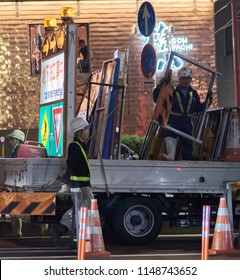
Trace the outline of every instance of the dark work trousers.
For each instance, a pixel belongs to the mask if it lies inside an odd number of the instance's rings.
[[[173,128],[189,135],[192,136],[192,124],[191,117],[181,116],[172,116],[170,115],[168,122],[168,126],[172,127]],[[192,154],[192,141],[184,137],[180,136],[179,137],[179,139],[181,143],[183,152],[183,156],[182,154],[184,160],[194,160],[194,158]],[[166,129],[165,132],[165,137],[170,137],[177,138],[178,136],[178,135]]]

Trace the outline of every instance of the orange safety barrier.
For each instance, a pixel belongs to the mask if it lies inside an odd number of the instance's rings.
[[[210,254],[240,254],[240,250],[235,250],[233,245],[231,229],[229,221],[228,211],[226,203],[226,199],[223,197],[221,197],[217,214],[217,218],[215,226],[213,239],[211,248],[209,251]]]
[[[0,214],[19,215],[55,215],[56,193],[51,193],[31,192],[27,193],[19,192],[0,192]]]
[[[174,90],[173,84],[171,76],[170,77],[166,77],[170,80],[169,83],[165,83],[161,86],[160,90],[154,110],[153,115],[153,120],[159,121],[163,126],[166,126],[167,124],[171,109],[172,103],[173,94]]]
[[[79,226],[78,237],[78,252],[77,259],[80,260],[84,260],[85,258],[85,243],[86,233],[87,217],[87,213],[88,211],[86,207],[81,207],[80,210]]]
[[[90,225],[91,239],[91,243],[92,251],[90,252],[86,252],[86,256],[99,256],[97,257],[109,256],[112,254],[111,253],[107,251],[105,251],[105,247],[102,232],[101,225],[98,208],[97,199],[93,199],[91,200],[90,219]]]
[[[210,206],[204,205],[203,208],[202,229],[202,251],[201,260],[207,260],[208,258],[209,239],[210,225]]]

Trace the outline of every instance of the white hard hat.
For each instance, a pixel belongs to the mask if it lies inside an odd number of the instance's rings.
[[[19,130],[14,130],[9,134],[8,133],[7,137],[10,137],[18,139],[22,141],[23,143],[25,140],[25,135],[23,131]]]
[[[84,119],[81,117],[77,117],[75,118],[71,121],[70,128],[72,133],[75,133],[76,132],[90,127],[89,123]]]
[[[179,70],[178,75],[179,79],[181,77],[186,78],[184,77],[188,78],[192,78],[192,71],[186,67],[183,67]]]

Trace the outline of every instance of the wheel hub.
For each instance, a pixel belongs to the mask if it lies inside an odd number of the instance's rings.
[[[129,209],[126,213],[124,219],[125,228],[131,235],[140,237],[145,235],[148,234],[151,230],[153,226],[153,221],[154,219],[152,214],[150,210],[144,206],[140,205],[136,206],[134,206],[130,208]]]
[[[139,226],[137,225],[141,224],[141,218],[139,216],[135,215],[131,217],[130,220],[131,224],[134,226]]]

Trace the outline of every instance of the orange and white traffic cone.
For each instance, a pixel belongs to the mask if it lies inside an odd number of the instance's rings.
[[[87,222],[86,228],[85,243],[85,253],[91,252],[92,251],[91,236],[90,218],[90,212],[88,209]]]
[[[112,254],[110,252],[106,251],[105,252],[105,247],[102,232],[100,218],[98,208],[97,199],[91,199],[91,209],[89,210],[90,214],[90,224],[91,240],[92,252],[86,252],[86,255],[90,257],[91,256],[104,257],[109,256]]]
[[[79,224],[78,241],[78,250],[77,259],[80,260],[84,260],[85,258],[85,243],[86,233],[87,217],[87,213],[88,211],[86,207],[81,207],[80,212]]]
[[[210,214],[211,210],[210,206],[206,205],[204,205],[203,208],[202,228],[202,251],[201,260],[208,260],[208,256],[209,242],[210,222]]]
[[[226,203],[226,198],[222,197],[221,196],[217,215],[217,218],[215,226],[213,239],[211,248],[209,251],[210,254],[240,254],[240,250],[235,250],[233,245],[231,229],[229,221],[228,211]]]

